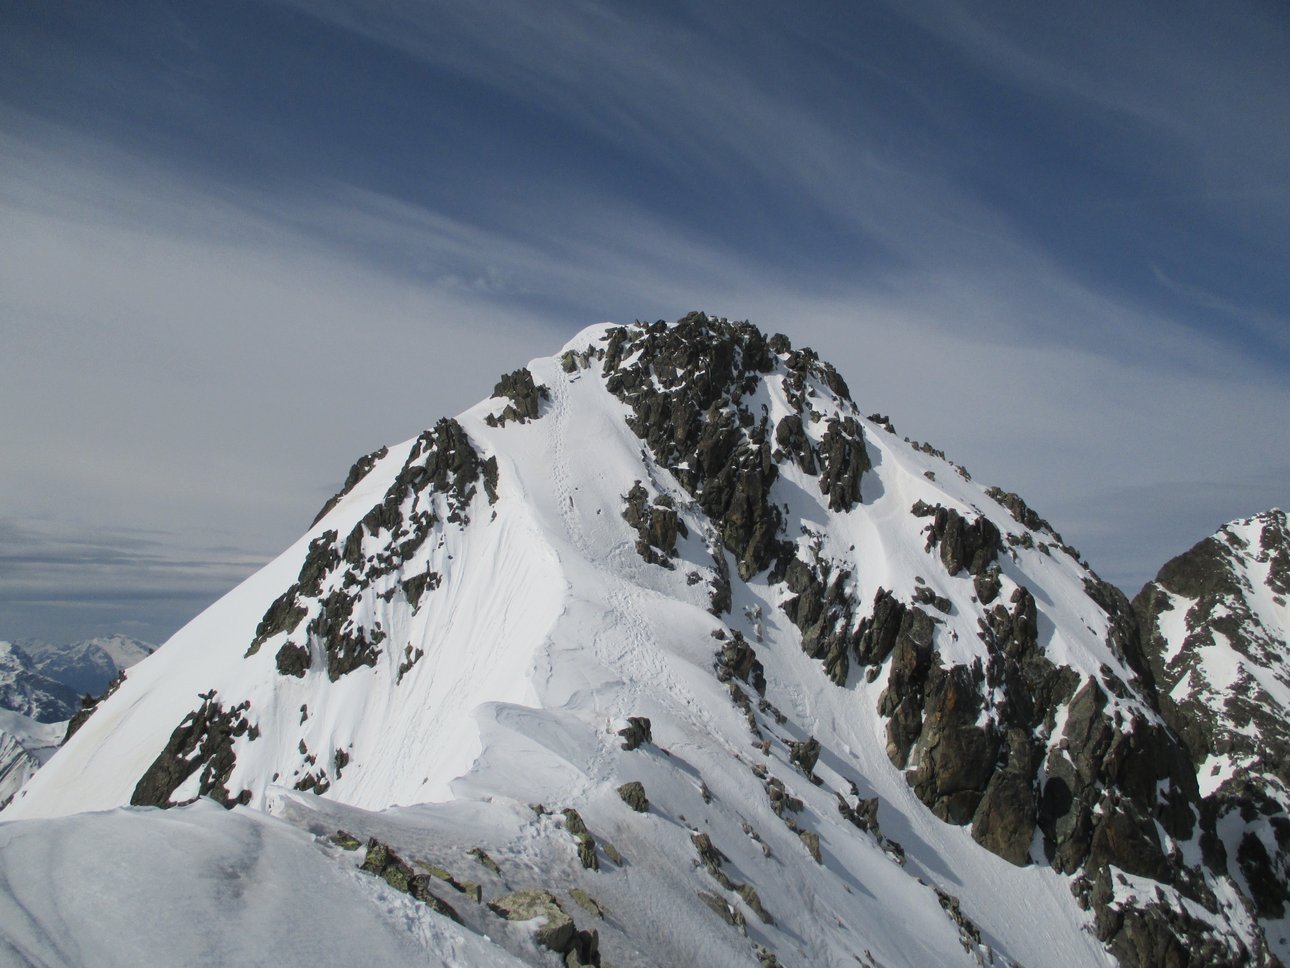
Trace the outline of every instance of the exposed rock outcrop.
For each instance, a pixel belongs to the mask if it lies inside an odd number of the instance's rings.
[[[213,691],[201,696],[203,703],[177,726],[164,749],[140,779],[131,798],[131,804],[137,806],[170,806],[177,790],[196,773],[199,779],[186,803],[200,796],[208,796],[229,807],[250,801],[250,791],[244,790],[233,796],[226,786],[236,762],[234,741],[245,735],[250,741],[258,737],[258,730],[248,721],[249,701],[227,709],[218,701]]]
[[[506,398],[509,402],[498,416],[489,415],[485,421],[491,426],[502,426],[511,421],[522,423],[539,418],[540,412],[540,403],[550,399],[550,389],[543,385],[535,385],[531,371],[526,368],[521,368],[511,373],[504,375],[494,388],[493,396],[497,398]]]

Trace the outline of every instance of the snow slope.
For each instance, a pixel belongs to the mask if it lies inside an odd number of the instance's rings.
[[[4,813],[3,836],[33,820],[101,810],[122,830],[191,816],[203,831],[256,829],[261,810],[320,836],[340,826],[483,886],[483,900],[527,886],[553,890],[613,964],[1113,964],[1146,938],[1205,937],[1215,964],[1264,959],[1261,935],[1229,881],[1197,872],[1210,893],[1188,922],[1148,930],[1172,917],[1148,890],[1115,893],[1116,870],[1174,881],[1197,848],[1195,773],[1182,773],[1121,609],[1078,556],[1013,494],[982,487],[935,449],[898,438],[884,417],[862,418],[836,373],[810,355],[741,327],[690,317],[675,327],[593,327],[499,383],[497,395],[429,432],[360,460],[345,491],[300,540],[138,664]],[[481,904],[454,898],[470,933],[530,962],[550,957]],[[175,815],[121,810],[123,804],[179,803],[207,795],[247,806],[224,820],[200,804]],[[624,749],[629,716],[649,718],[651,739]],[[617,790],[640,781],[649,809],[636,813]],[[881,649],[881,611],[890,605],[895,624]],[[603,917],[576,900],[574,888],[597,899]],[[64,902],[47,894],[34,907],[47,913]]]
[[[412,964],[498,968],[521,964],[498,947],[354,869],[355,856],[255,811],[228,812],[207,800],[169,812],[117,810],[40,822],[0,824],[0,962],[50,967],[224,964],[251,966],[379,965]]]

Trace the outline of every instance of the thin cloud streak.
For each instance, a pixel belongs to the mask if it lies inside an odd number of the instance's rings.
[[[442,413],[455,412],[486,393],[496,373],[561,344],[577,323],[508,316],[510,304],[539,292],[580,291],[587,303],[652,304],[665,316],[698,305],[791,332],[840,364],[863,407],[891,412],[902,429],[937,443],[990,478],[1024,490],[1053,520],[1074,491],[1187,471],[1195,437],[1211,441],[1208,455],[1238,464],[1242,440],[1223,441],[1233,401],[1244,399],[1248,430],[1270,440],[1286,439],[1278,416],[1290,402],[1274,385],[1231,393],[1221,379],[1196,380],[1211,347],[1178,339],[1171,354],[1184,365],[1146,369],[1096,353],[1013,340],[1005,330],[990,340],[960,335],[961,314],[1001,311],[969,278],[912,277],[891,283],[891,290],[921,292],[915,300],[858,289],[824,296],[770,289],[736,256],[675,239],[674,228],[645,213],[594,206],[588,214],[566,213],[574,229],[550,252],[369,192],[328,184],[320,199],[278,200],[272,209],[254,195],[201,210],[201,196],[151,192],[153,224],[138,220],[127,230],[79,212],[98,253],[121,253],[97,266],[81,251],[83,291],[67,290],[66,318],[113,309],[103,295],[141,261],[153,267],[140,284],[147,293],[114,295],[148,340],[163,336],[177,312],[155,291],[158,279],[174,279],[187,304],[199,293],[212,339],[178,385],[150,370],[146,357],[117,375],[129,386],[160,388],[182,412],[229,401],[225,377],[235,368],[251,378],[234,437],[214,426],[197,441],[182,429],[142,453],[123,453],[110,425],[98,429],[111,448],[93,455],[99,480],[115,481],[115,501],[123,511],[142,495],[174,504],[166,524],[214,515],[230,533],[263,528],[265,555],[289,543],[307,521],[302,492],[321,503],[318,481],[335,480],[351,458],[383,442],[412,435]],[[387,405],[374,411],[326,391],[306,395],[295,420],[289,412],[305,372],[323,387],[339,385],[359,346],[430,340],[441,345],[463,315],[473,330],[448,341],[471,349],[453,370],[471,375],[445,384],[441,358],[427,359],[425,371],[439,392],[420,402],[404,389],[383,394]],[[1072,293],[1065,323],[1076,326],[1082,314],[1125,317],[1129,311],[1106,302],[1052,271],[1010,297],[1053,314],[1063,306],[1053,293]],[[483,266],[517,283],[459,296],[458,285],[424,265]],[[66,440],[50,450],[46,488],[66,487],[85,457],[84,440]],[[272,370],[258,372],[235,336],[249,315],[272,360]],[[394,293],[402,319],[376,337],[367,330]],[[489,318],[508,321],[492,349],[482,349],[476,327]],[[358,251],[412,254],[407,261],[375,259],[365,271],[355,268]],[[48,275],[15,256],[13,283]],[[287,413],[281,424],[248,432],[259,412]],[[142,195],[142,186],[116,183],[111,197],[127,200]],[[254,483],[230,502],[226,484],[240,475]],[[178,226],[165,216],[172,208],[200,214]],[[300,434],[310,412],[328,433]],[[311,455],[281,462],[292,440]],[[31,221],[27,237],[41,237],[39,216],[16,212]],[[1041,460],[1029,460],[1037,441],[1048,441]],[[348,425],[348,447],[336,446],[337,430]],[[321,340],[334,351],[321,356],[307,349]],[[231,302],[220,294],[232,284],[243,292]],[[1000,317],[1019,328],[1015,304]],[[1160,333],[1159,320],[1129,330]],[[226,467],[222,474],[203,461],[213,455]],[[45,210],[44,219],[67,219],[71,213]],[[1025,408],[1003,406],[1005,398],[1028,400]],[[394,383],[415,388],[415,377],[407,373]],[[200,275],[185,276],[185,265],[201,265]],[[85,417],[73,402],[69,424]],[[181,252],[176,265],[153,261]],[[262,395],[276,384],[287,396]],[[54,267],[74,260],[58,252]],[[246,237],[251,253],[233,242]]]
[[[358,454],[406,437],[487,395],[499,373],[555,350],[581,326],[604,319],[674,318],[695,307],[790,333],[839,365],[864,410],[889,412],[902,432],[941,446],[983,478],[1020,491],[1097,564],[1104,546],[1130,584],[1182,549],[1173,538],[1228,503],[1199,485],[1216,465],[1219,487],[1287,504],[1288,475],[1261,467],[1268,453],[1290,453],[1285,331],[1273,291],[1232,297],[1132,238],[1103,261],[1141,264],[1145,284],[1129,285],[1036,232],[1035,218],[972,180],[999,155],[955,108],[978,110],[974,89],[952,97],[934,75],[809,32],[711,21],[574,4],[543,11],[516,2],[473,6],[288,4],[328,26],[337,49],[380,43],[382,68],[412,73],[434,93],[444,78],[488,88],[535,132],[558,130],[559,146],[490,131],[487,111],[467,133],[466,169],[444,163],[440,143],[407,131],[405,157],[380,156],[405,134],[369,148],[296,135],[291,116],[239,115],[211,91],[224,77],[209,37],[189,30],[186,63],[161,92],[141,92],[135,65],[67,60],[128,107],[97,128],[35,105],[0,104],[0,242],[1,406],[32,417],[0,425],[0,445],[19,458],[0,470],[11,518],[47,522],[56,552],[18,543],[9,556],[67,555],[56,585],[102,588],[73,574],[76,534],[149,530],[173,533],[175,574],[162,576],[136,547],[133,575],[189,590],[205,554],[222,569],[205,586],[212,598],[236,564],[267,559],[297,537]],[[990,74],[1066,110],[1161,116],[1134,149],[1190,136],[1165,104],[1123,102],[1121,78],[1091,79],[1066,65],[1063,50],[1027,49],[987,20],[959,31],[924,15],[934,4],[863,21],[924,40],[950,76],[988,65]],[[1100,526],[1087,495],[1118,493],[1152,536],[1133,549]],[[1166,530],[1147,494],[1200,493]],[[212,132],[252,153],[223,169],[210,159]],[[1179,166],[1159,186],[1179,196],[1206,187]],[[843,90],[829,85],[849,54],[857,60]],[[145,584],[132,578],[117,591],[141,602]],[[1054,200],[1093,210],[1104,195]],[[138,112],[167,122],[124,124]]]

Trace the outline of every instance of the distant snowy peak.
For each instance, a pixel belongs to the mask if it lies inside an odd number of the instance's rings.
[[[18,643],[41,673],[66,685],[81,695],[100,696],[121,670],[129,668],[156,650],[155,645],[120,634],[113,634],[66,644],[57,644],[36,640],[23,640]]]
[[[0,809],[8,804],[43,763],[53,755],[64,735],[65,725],[60,722],[45,724],[7,709],[0,709]]]
[[[41,673],[25,651],[13,643],[0,641],[0,709],[11,710],[44,723],[64,721],[70,718],[79,707],[79,694],[73,689]]]
[[[1212,810],[1221,815],[1219,826],[1227,863],[1247,882],[1263,916],[1279,918],[1290,913],[1290,895],[1286,885],[1290,864],[1290,532],[1285,512],[1277,509],[1231,523],[1166,564],[1136,599],[1166,718],[1187,743],[1197,768],[1199,786]]]
[[[1187,951],[1203,951],[1208,964],[1272,964],[1263,931],[1247,909],[1251,886],[1213,859],[1214,819],[1204,814],[1193,763],[1165,721],[1133,608],[1014,493],[983,487],[935,448],[899,438],[886,417],[863,417],[841,375],[813,352],[750,325],[694,313],[675,323],[591,326],[555,355],[504,375],[489,399],[409,440],[362,457],[308,534],[183,629],[99,705],[8,811],[21,819],[134,804],[168,806],[203,796],[264,809],[290,801],[304,812],[422,804],[419,823],[445,817],[442,837],[463,837],[452,803],[495,804],[496,824],[470,832],[565,890],[603,869],[595,889],[617,899],[615,925],[600,923],[614,962],[748,964],[853,963],[1056,963],[1186,964]],[[591,830],[608,831],[632,859],[631,891],[615,896],[620,851],[598,850]],[[528,804],[559,804],[565,823]]]

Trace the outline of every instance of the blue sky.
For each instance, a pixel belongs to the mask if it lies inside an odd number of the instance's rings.
[[[1231,518],[1290,503],[1290,14],[1282,3],[1170,4],[805,3],[253,2],[126,2],[0,5],[0,435],[0,637],[69,637],[118,629],[160,639],[297,536],[358,454],[406,437],[487,395],[498,373],[555,349],[588,322],[677,317],[696,307],[788,333],[839,365],[862,408],[890,413],[901,433],[932,441],[983,479],[1018,491],[1130,595],[1168,559]]]

